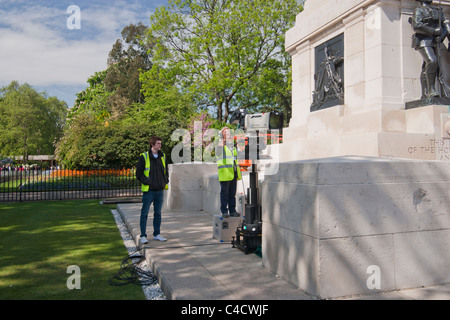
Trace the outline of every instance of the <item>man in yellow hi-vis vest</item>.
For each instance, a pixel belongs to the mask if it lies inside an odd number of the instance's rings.
[[[237,152],[236,148],[233,148],[233,152],[227,147],[226,142],[231,140],[230,131],[228,127],[223,127],[220,132],[221,140],[218,145],[222,148],[222,152],[217,155],[218,176],[221,188],[220,197],[220,209],[223,217],[227,217],[231,216],[236,217],[240,215],[236,210],[236,199],[237,181],[241,179],[241,173],[240,168],[237,162]]]
[[[136,177],[142,184],[142,188],[143,194],[140,221],[140,236],[141,244],[145,244],[148,243],[146,231],[147,222],[150,205],[153,203],[154,208],[153,225],[153,231],[154,240],[165,241],[167,240],[160,235],[161,217],[161,212],[164,196],[164,190],[168,188],[169,177],[168,176],[168,168],[164,154],[161,150],[162,143],[162,139],[158,137],[151,137],[150,142],[150,150],[140,155],[136,169]]]

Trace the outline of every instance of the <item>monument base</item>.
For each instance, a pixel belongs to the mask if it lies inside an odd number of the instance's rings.
[[[351,155],[416,159],[427,160],[450,160],[450,107],[446,105],[431,105],[404,110],[386,111],[374,110],[370,112],[345,116],[342,108],[336,107],[318,111],[310,115],[306,123],[296,126],[296,122],[291,120],[291,126],[283,130],[283,143],[279,147],[279,161],[290,161]]]
[[[450,197],[450,162],[389,159],[365,157],[340,157],[325,159],[280,163],[278,174],[266,176],[262,188],[263,231],[262,235],[263,265],[279,276],[293,283],[310,294],[323,298],[345,296],[450,283],[450,215],[448,209]]]

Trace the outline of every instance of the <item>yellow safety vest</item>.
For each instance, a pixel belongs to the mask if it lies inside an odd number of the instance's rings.
[[[144,176],[149,177],[150,171],[150,165],[149,152],[144,152],[146,153],[142,153],[141,156],[144,156],[145,162]],[[164,173],[166,176],[166,167],[165,156],[163,153],[162,160],[161,158],[164,168]],[[142,184],[142,192],[148,192],[149,190],[149,185],[146,185]],[[168,184],[166,184],[165,189],[166,190],[168,190]]]
[[[237,151],[235,147],[232,153],[227,146],[224,146],[224,151],[222,155],[218,157],[218,161],[217,161],[219,181],[230,181],[234,179],[234,170],[236,167],[237,176],[237,180],[241,180],[241,175],[240,168],[236,159],[237,157]]]

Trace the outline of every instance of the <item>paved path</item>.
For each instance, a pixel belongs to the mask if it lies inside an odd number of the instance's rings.
[[[222,243],[212,237],[212,216],[204,212],[167,212],[163,212],[162,235],[169,240],[164,242],[150,240],[144,248],[146,257],[158,278],[162,289],[168,299],[173,300],[314,300],[318,298],[307,294],[297,288],[292,284],[278,278],[267,269],[263,267],[261,258],[254,254],[245,255],[241,250],[234,248],[228,243]],[[375,299],[384,300],[441,299],[450,300],[450,285],[378,293],[370,295],[340,298],[349,300],[354,299]],[[135,242],[139,239],[139,227],[140,203],[117,204],[117,209],[122,216]],[[150,214],[147,230],[152,230]]]

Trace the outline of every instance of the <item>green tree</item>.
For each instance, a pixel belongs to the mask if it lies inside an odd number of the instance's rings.
[[[105,125],[100,123],[88,115],[79,115],[61,140],[56,151],[56,156],[66,168],[73,169],[112,168],[130,168],[135,166],[140,153],[147,151],[148,147],[149,137],[156,133],[151,127],[140,124],[123,124],[120,122],[113,122],[109,125]]]
[[[178,128],[186,126],[186,122],[189,117],[192,103],[188,98],[177,91],[173,81],[169,83],[163,79],[154,78],[151,82],[154,90],[151,95],[144,96],[141,92],[141,84],[140,79],[141,73],[150,70],[151,64],[149,53],[151,45],[148,41],[141,41],[142,37],[146,32],[147,28],[140,23],[136,25],[129,25],[122,30],[122,39],[117,40],[109,54],[107,62],[109,67],[104,71],[97,72],[88,79],[89,87],[79,93],[75,105],[71,110],[68,123],[64,131],[64,135],[57,144],[56,156],[67,168],[128,167],[135,166],[139,154],[148,150],[148,142],[151,135],[157,135],[162,137],[164,141],[163,149],[170,162],[170,150],[175,143],[170,140],[171,133]]]
[[[106,71],[100,71],[102,72],[97,72],[87,80],[89,85],[86,89],[77,94],[77,98],[74,105],[70,110],[68,115],[69,123],[73,122],[79,115],[88,115],[99,122],[104,122],[109,119],[110,115],[107,105],[108,98],[113,94],[107,91],[105,87],[104,80],[106,76]]]
[[[136,166],[140,153],[148,151],[150,137],[154,135],[160,136],[163,140],[163,151],[170,163],[171,150],[177,142],[172,142],[170,138],[176,124],[169,122],[166,126],[160,127],[153,126],[143,122],[139,123],[131,121],[116,121],[106,125],[100,123],[88,115],[79,115],[76,121],[72,122],[71,127],[62,138],[55,153],[57,157],[66,168],[71,169],[112,168],[131,168]]]
[[[136,25],[131,24],[123,29],[121,33],[122,39],[117,40],[109,54],[107,62],[108,67],[104,81],[106,90],[113,93],[108,99],[107,104],[111,114],[112,120],[117,120],[125,116],[133,105],[143,103],[144,99],[141,89],[140,74],[150,69],[152,64],[151,63],[149,52],[152,46],[150,42],[141,41],[147,31],[147,27],[141,23]]]
[[[267,67],[254,79],[248,82],[246,88],[240,91],[236,96],[237,101],[239,101],[241,108],[246,108],[251,112],[258,112],[281,111],[284,116],[284,125],[288,126],[292,111],[292,81],[291,60],[289,54],[286,52],[280,60],[270,59],[266,64]]]
[[[107,59],[108,68],[103,71],[97,72],[88,79],[89,86],[84,90],[77,94],[77,98],[69,116],[71,122],[77,115],[84,114],[88,114],[98,121],[102,123],[120,120],[128,114],[133,108],[135,104],[139,104],[143,102],[144,98],[141,92],[140,73],[150,69],[151,64],[148,52],[151,46],[147,43],[140,40],[146,34],[147,27],[140,23],[136,25],[130,24],[121,31],[122,39],[117,39],[110,52]]]
[[[28,161],[28,156],[32,155],[53,154],[55,148],[54,143],[58,140],[62,133],[67,113],[67,104],[54,97],[48,97],[46,93],[39,93],[28,84],[20,85],[17,81],[13,81],[10,85],[3,87],[0,91],[0,153],[7,155],[22,155],[25,163]]]
[[[135,121],[150,123],[155,126],[166,126],[168,121],[176,122],[179,126],[184,127],[187,125],[187,118],[197,109],[192,96],[188,91],[183,92],[177,83],[176,73],[175,69],[168,69],[160,68],[154,65],[148,72],[141,74],[142,88],[145,98],[144,103],[135,108],[132,116]]]
[[[293,25],[296,15],[303,7],[295,0],[268,1],[264,0],[169,0],[168,7],[160,6],[150,18],[151,25],[147,37],[154,44],[153,57],[153,66],[149,73],[163,72],[174,77],[177,88],[180,92],[189,92],[197,105],[204,109],[213,108],[218,121],[226,121],[232,107],[242,107],[244,103],[261,104],[247,99],[251,93],[270,79],[264,76],[265,70],[270,70],[274,65],[273,61],[282,60],[284,44],[284,33]],[[143,91],[149,95],[145,81],[153,81],[155,75],[144,79]],[[272,82],[273,85],[287,85],[285,81],[281,83]]]

